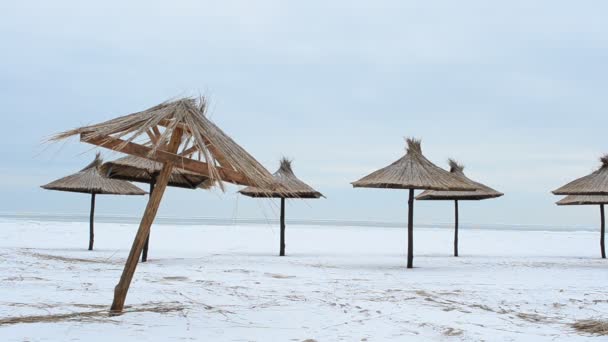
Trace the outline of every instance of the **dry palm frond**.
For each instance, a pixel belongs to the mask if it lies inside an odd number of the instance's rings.
[[[407,151],[406,155],[388,166],[374,172],[351,184],[355,187],[382,188],[405,189],[459,190],[474,190],[474,187],[448,172],[438,167],[428,160],[422,153],[421,144],[420,140],[409,138],[407,140]]]
[[[322,194],[297,178],[292,170],[291,161],[286,158],[282,158],[281,160],[279,169],[273,174],[273,176],[280,190],[281,191],[275,191],[257,188],[258,187],[248,187],[239,191],[243,195],[251,197],[280,198],[319,198],[323,196]]]
[[[182,98],[177,100],[163,103],[145,110],[93,125],[78,128],[57,134],[51,138],[52,142],[80,134],[83,140],[116,138],[125,141],[115,149],[124,148],[127,144],[132,142],[150,147],[151,155],[164,148],[175,131],[182,131],[186,138],[182,139],[180,151],[184,152],[191,148],[197,154],[197,158],[207,164],[207,171],[209,180],[223,188],[220,169],[240,174],[246,181],[250,185],[268,188],[273,188],[272,175],[256,160],[218,127],[205,116],[207,105],[205,99]],[[178,162],[174,167],[179,167]]]
[[[101,168],[102,173],[109,178],[118,179],[135,182],[150,183],[160,174],[163,164],[152,160],[134,156],[128,156],[104,163]],[[208,189],[211,185],[208,178],[198,174],[174,167],[167,186],[187,188],[192,189],[199,188]]]
[[[110,179],[102,176],[100,169],[102,162],[99,152],[96,154],[95,160],[80,171],[76,173],[54,181],[41,187],[48,190],[53,190],[84,193],[127,195],[143,195],[147,193],[134,185],[128,182],[120,180]]]
[[[599,169],[589,175],[583,177],[575,180],[553,191],[553,194],[558,195],[608,195],[608,154],[601,157],[600,160],[602,164]]]
[[[453,159],[449,159],[448,161],[450,168],[450,172],[464,182],[465,182],[476,189],[473,191],[443,191],[429,190],[425,191],[416,197],[417,200],[480,200],[501,197],[503,194],[483,184],[474,181],[465,176],[464,171],[464,166]]]

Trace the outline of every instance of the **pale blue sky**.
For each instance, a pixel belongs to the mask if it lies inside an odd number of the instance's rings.
[[[40,143],[51,133],[141,110],[175,96],[205,94],[211,99],[211,118],[273,172],[282,154],[293,158],[297,175],[327,195],[328,199],[293,203],[288,208],[291,218],[406,220],[406,191],[352,189],[349,183],[397,159],[404,152],[404,135],[422,138],[425,155],[443,168],[450,156],[467,165],[468,175],[506,193],[505,198],[461,205],[465,222],[568,225],[580,223],[596,225],[598,208],[557,208],[549,191],[572,179],[595,170],[600,154],[607,153],[608,33],[606,1],[308,1],[299,3],[283,1],[107,1],[96,3],[77,1],[7,1],[0,3],[0,95],[3,123],[0,157],[0,212],[85,212],[89,209],[87,196],[40,190],[38,186],[83,167],[95,153],[77,140],[49,147]],[[276,209],[270,202],[237,197],[233,186],[227,193],[171,189],[164,201],[159,214],[225,217],[276,217]],[[415,221],[428,223],[452,221],[452,206],[448,203],[418,202]],[[99,213],[142,214],[143,198],[107,198],[98,200]]]

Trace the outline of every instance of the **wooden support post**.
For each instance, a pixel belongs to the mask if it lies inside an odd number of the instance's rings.
[[[176,150],[172,152],[163,150],[157,150],[154,154],[152,148],[109,136],[97,137],[90,137],[83,133],[81,136],[81,141],[131,155],[155,161],[161,163],[171,162],[179,168],[185,170],[209,177],[210,175],[209,168],[209,164],[180,156],[176,154]],[[244,175],[232,169],[220,167],[216,167],[217,172],[223,181],[246,186],[251,186],[252,184]],[[266,186],[272,186],[272,184],[266,184]]]
[[[111,308],[112,314],[120,314],[123,310],[128,290],[138,263],[139,256],[141,255],[144,244],[156,215],[173,169],[173,163],[169,161],[164,163],[157,181],[154,191],[150,197],[134,240],[119,282],[115,288],[113,302]],[[175,129],[172,135],[171,140],[168,146],[168,152],[175,153],[181,141],[181,129]]]
[[[601,235],[600,242],[601,252],[602,258],[606,259],[605,242],[605,217],[604,204],[600,204],[601,218]]]
[[[285,256],[285,227],[286,229],[285,220],[285,198],[281,198],[281,203],[280,224],[280,256]]]
[[[414,189],[409,189],[408,212],[408,239],[407,264],[407,268],[413,268],[413,227],[414,205]]]
[[[94,221],[95,201],[95,195],[94,191],[91,195],[91,201],[90,216],[90,220],[89,243],[88,250],[93,250],[94,242]]]
[[[458,258],[458,240],[459,220],[459,211],[458,200],[455,200],[455,226],[454,245],[454,256]]]
[[[150,229],[143,248],[141,259],[142,262],[146,262],[147,260],[148,255],[149,243],[151,231],[151,229]],[[151,178],[149,194],[150,198],[151,197],[154,190],[155,185],[157,177],[155,173]]]

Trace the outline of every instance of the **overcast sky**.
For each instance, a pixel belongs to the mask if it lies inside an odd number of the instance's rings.
[[[424,155],[443,168],[449,156],[465,163],[467,175],[505,193],[505,198],[461,205],[462,221],[474,223],[547,224],[555,225],[598,224],[599,208],[556,207],[551,190],[598,167],[600,154],[608,152],[607,126],[608,72],[608,3],[604,1],[308,1],[304,2],[278,1],[22,1],[0,2],[0,93],[3,128],[0,143],[0,211],[77,213],[89,210],[87,196],[41,190],[38,186],[82,168],[94,157],[94,150],[76,140],[49,146],[42,143],[48,135],[81,125],[95,123],[146,108],[173,97],[203,94],[211,101],[211,118],[273,173],[282,155],[293,158],[296,174],[328,197],[320,201],[291,201],[287,215],[296,218],[406,221],[407,192],[397,190],[352,189],[349,183],[399,158],[404,152],[404,136],[421,137]],[[227,193],[170,189],[158,215],[217,217],[277,217],[275,202],[238,197],[234,186]],[[99,212],[141,216],[145,198],[103,197],[98,200]],[[452,221],[451,203],[417,202],[416,222],[429,223]],[[102,151],[107,159],[118,156]]]

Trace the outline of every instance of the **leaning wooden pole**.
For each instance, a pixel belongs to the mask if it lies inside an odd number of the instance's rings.
[[[601,220],[601,235],[600,242],[601,252],[602,258],[606,259],[605,242],[605,215],[604,204],[600,204]]]
[[[154,190],[147,205],[138,230],[137,232],[119,282],[115,288],[113,302],[111,308],[111,313],[122,313],[128,290],[138,263],[139,257],[141,255],[144,243],[149,233],[150,228],[154,220],[169,180],[173,167],[173,162],[164,162],[164,164],[162,168]],[[172,136],[167,150],[171,153],[175,153],[181,141],[181,132],[177,127]]]
[[[280,256],[285,256],[285,231],[286,227],[285,222],[285,198],[281,198],[281,203],[280,224]]]
[[[94,242],[94,221],[95,201],[95,195],[94,191],[91,195],[91,205],[90,212],[89,239],[89,243],[88,250],[93,250]]]
[[[413,220],[414,212],[413,214],[414,208],[414,189],[409,189],[408,212],[408,239],[407,264],[407,268],[413,268]]]
[[[142,253],[141,260],[142,262],[146,262],[148,257],[148,253],[150,236],[151,232],[149,232],[144,245]],[[156,175],[153,175],[151,179],[149,191],[149,196],[151,197],[155,187],[156,179]]]
[[[459,209],[458,200],[455,200],[455,226],[454,245],[454,256],[458,258],[458,244],[459,216]]]

